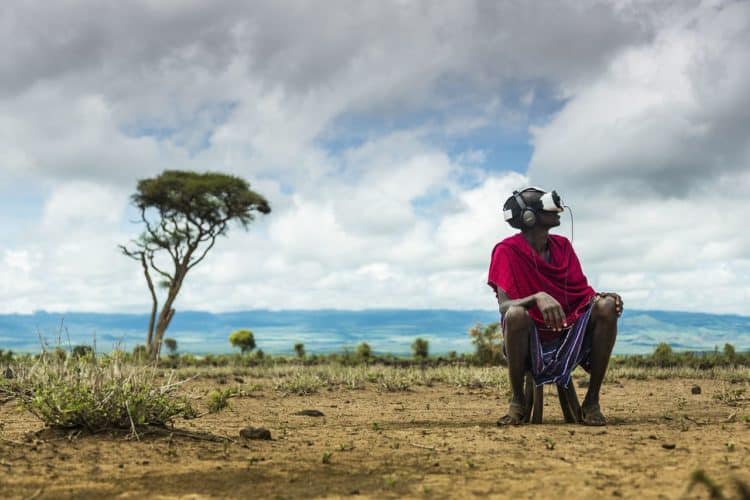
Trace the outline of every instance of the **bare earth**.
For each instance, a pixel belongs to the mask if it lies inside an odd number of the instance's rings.
[[[231,400],[229,410],[176,424],[174,429],[230,437],[231,441],[200,440],[180,434],[140,436],[140,441],[123,434],[77,435],[43,430],[41,423],[10,400],[0,405],[0,498],[177,498],[416,497],[571,497],[708,498],[706,485],[689,486],[692,472],[702,468],[728,496],[738,496],[734,480],[750,481],[750,402],[744,395],[748,381],[684,380],[625,380],[604,386],[601,405],[611,424],[602,429],[564,423],[553,389],[545,389],[544,424],[499,428],[494,422],[506,410],[506,395],[490,389],[470,390],[444,385],[419,387],[407,392],[379,392],[375,387],[362,390],[339,389],[308,396],[283,395],[268,387]],[[238,432],[246,426],[263,426],[271,431],[272,441],[243,440]],[[217,383],[206,379],[190,382],[189,391],[202,396],[197,406],[205,408],[205,393]],[[298,416],[293,413],[307,409],[321,410],[325,417]],[[695,384],[703,388],[700,395],[690,393]]]

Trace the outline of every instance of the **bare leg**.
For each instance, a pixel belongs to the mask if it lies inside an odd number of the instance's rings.
[[[588,425],[606,425],[606,420],[599,409],[599,394],[617,334],[617,313],[615,299],[609,296],[598,298],[593,305],[587,333],[592,334],[590,384],[581,408],[584,423]]]
[[[529,352],[529,336],[531,329],[531,320],[525,308],[518,306],[514,306],[509,308],[504,317],[504,327],[505,345],[508,362],[509,375],[512,391],[512,397],[508,414],[497,421],[499,425],[509,424],[516,425],[523,423],[524,411],[526,404],[524,393],[524,380]]]

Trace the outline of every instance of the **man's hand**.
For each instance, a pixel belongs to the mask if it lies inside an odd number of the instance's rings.
[[[622,315],[623,309],[624,307],[622,299],[618,293],[612,292],[599,292],[596,296],[596,300],[601,297],[608,297],[606,296],[612,297],[615,301],[616,310],[618,318]]]
[[[546,292],[539,292],[534,295],[535,299],[536,305],[541,312],[547,326],[555,331],[559,331],[568,326],[563,308],[557,300]]]

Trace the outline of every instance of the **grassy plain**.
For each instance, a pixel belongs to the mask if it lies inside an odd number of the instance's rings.
[[[0,490],[3,498],[196,498],[407,497],[429,498],[482,496],[534,498],[571,497],[707,498],[712,494],[740,498],[742,485],[750,482],[750,369],[742,366],[713,368],[613,366],[603,387],[602,404],[610,424],[602,429],[564,423],[553,388],[545,388],[544,424],[497,428],[494,421],[507,410],[508,386],[504,367],[342,365],[334,363],[308,366],[290,363],[248,367],[193,367],[154,371],[154,384],[171,387],[195,408],[191,419],[176,417],[168,425],[90,431],[52,428],[34,414],[7,382],[0,394]],[[269,429],[271,440],[253,440],[242,437],[240,431],[250,426]],[[582,398],[586,376],[581,370],[573,379]],[[305,410],[318,410],[323,416],[298,414]]]

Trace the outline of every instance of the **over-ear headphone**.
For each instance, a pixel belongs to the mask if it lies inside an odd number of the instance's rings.
[[[528,228],[532,228],[536,224],[537,218],[536,209],[527,205],[523,199],[521,193],[527,191],[532,190],[530,187],[520,192],[516,190],[513,192],[513,196],[516,201],[520,210],[520,219],[524,226]]]
[[[562,202],[556,191],[546,192],[543,189],[535,187],[528,187],[521,190],[514,190],[512,196],[507,199],[503,207],[503,212],[505,220],[513,227],[518,229],[535,227],[537,221],[537,215],[539,211],[548,211],[563,212],[563,207]],[[528,191],[533,191],[542,193],[540,199],[532,203],[526,203],[522,194]]]

